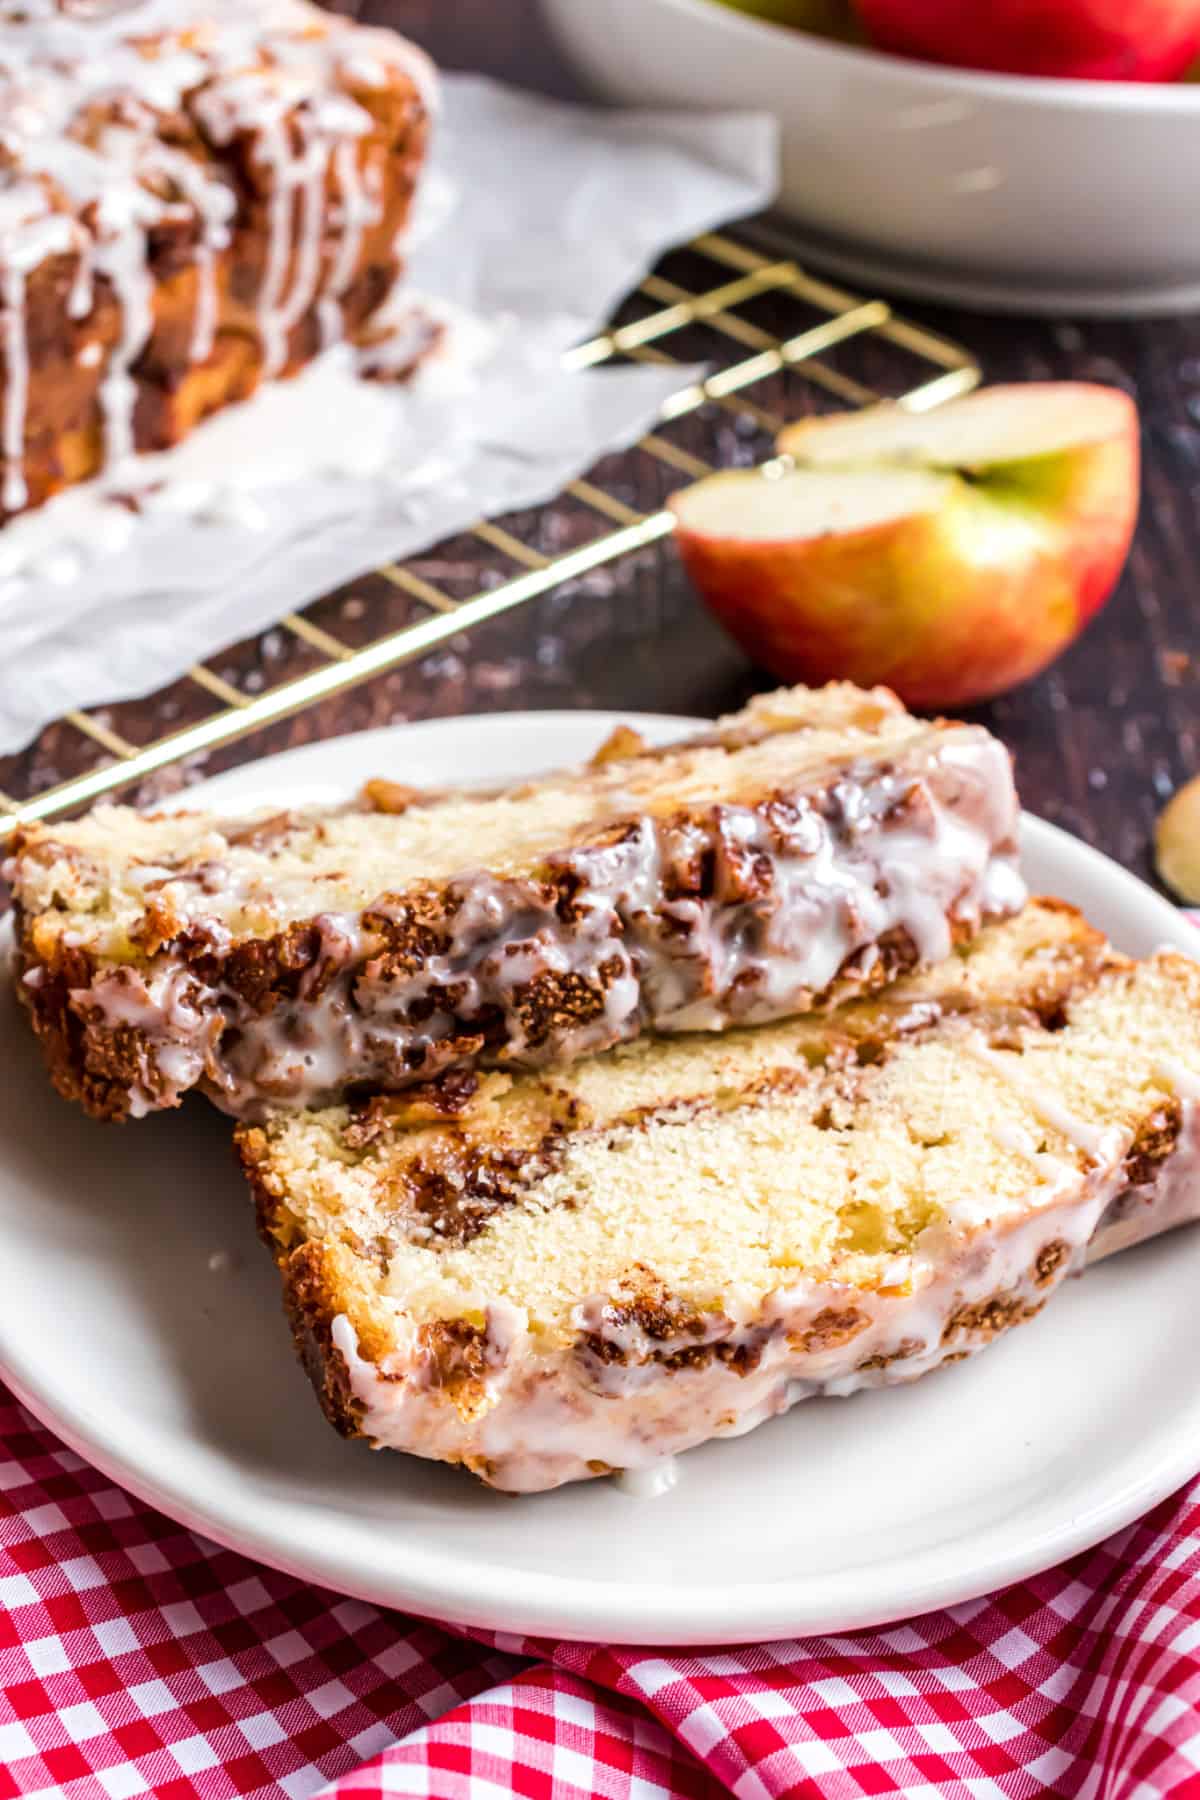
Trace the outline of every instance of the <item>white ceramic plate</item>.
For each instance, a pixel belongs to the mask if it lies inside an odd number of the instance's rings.
[[[603,1480],[520,1501],[490,1492],[456,1471],[342,1442],[326,1427],[291,1350],[272,1265],[256,1241],[249,1203],[230,1153],[228,1122],[197,1100],[179,1113],[120,1128],[94,1125],[51,1094],[11,995],[1,995],[0,1210],[4,1303],[0,1311],[0,1369],[35,1414],[111,1477],[185,1524],[268,1563],[365,1599],[463,1623],[613,1641],[671,1643],[753,1640],[865,1625],[962,1600],[1049,1565],[1128,1522],[1200,1468],[1200,1232],[1181,1233],[1113,1260],[1070,1286],[1039,1319],[970,1363],[912,1388],[807,1404],[740,1441],[711,1445],[683,1459],[679,1487],[657,1500],[633,1500]],[[375,772],[416,783],[516,776],[589,755],[619,715],[550,712],[439,722],[319,743],[218,779],[194,798],[228,807],[340,797]],[[1165,941],[1190,950],[1200,943],[1171,907],[1118,867],[1046,824],[1028,822],[1027,869],[1034,885],[1074,899],[1127,950],[1144,954]],[[678,734],[686,722],[654,716],[633,721],[656,741]]]
[[[545,12],[565,53],[593,91],[626,104],[769,111],[780,121],[782,148],[781,206],[800,227],[803,255],[853,280],[897,292],[1033,313],[1133,314],[1193,310],[1200,304],[1200,231],[1191,184],[1172,173],[1195,167],[1200,147],[1200,86],[1020,78],[941,67],[836,43],[739,13],[711,0],[543,0]]]

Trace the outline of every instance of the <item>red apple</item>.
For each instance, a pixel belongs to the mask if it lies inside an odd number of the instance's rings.
[[[672,496],[678,546],[693,580],[712,610],[755,660],[786,681],[884,683],[916,707],[950,708],[996,695],[1041,671],[1071,642],[1112,591],[1128,553],[1138,510],[1139,445],[1136,407],[1120,390],[1084,383],[1032,383],[984,389],[923,414],[892,405],[814,419],[783,432],[779,447],[793,462],[714,475]]]
[[[859,14],[875,46],[925,60],[977,69],[1028,75],[1135,81],[1167,81],[1181,76],[1200,48],[1200,0],[855,0]]]

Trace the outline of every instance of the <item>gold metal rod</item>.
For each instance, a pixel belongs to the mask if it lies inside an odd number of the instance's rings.
[[[135,747],[122,737],[84,712],[72,710],[63,715],[65,721],[115,756],[123,760],[130,759],[136,755]]]
[[[833,314],[855,309],[863,303],[862,297],[814,276],[793,261],[787,283],[790,290],[799,293],[810,302]],[[771,259],[759,252],[720,234],[706,234],[696,241],[693,247],[723,264],[748,271],[770,265]]]
[[[805,361],[841,341],[873,328],[883,303],[868,302],[854,311],[824,322],[785,342],[777,349],[767,351],[681,390],[665,402],[660,414],[665,422],[693,411],[707,399],[721,399],[740,392],[743,388]]]
[[[570,370],[586,368],[633,350],[706,317],[711,313],[741,303],[784,283],[794,266],[789,261],[772,265],[763,257],[759,267],[745,277],[696,295],[680,289],[667,307],[642,319],[600,334],[566,353],[564,364]],[[649,277],[642,285],[642,290],[651,296],[654,277]]]
[[[974,389],[981,379],[981,371],[975,367],[964,367],[956,370],[950,370],[910,390],[900,398],[898,404],[911,411],[924,411]]]
[[[863,303],[863,297],[813,276],[792,260],[785,286],[814,306],[833,315],[853,310]],[[694,248],[727,266],[747,271],[769,266],[772,260],[761,253],[720,234],[708,234],[695,241]]]
[[[661,277],[651,274],[639,285],[639,291],[652,299],[668,301],[664,311],[616,330],[613,335],[618,344],[644,341],[645,327],[664,323],[669,331],[703,319],[712,311],[735,307],[768,291],[779,282],[787,280],[791,266],[790,261],[781,261],[773,265],[764,265],[750,274],[716,288],[697,292],[666,283]],[[674,293],[664,296],[662,288],[669,285],[675,289]]]
[[[881,400],[882,396],[867,386],[826,367],[810,355],[804,358],[803,375],[808,380],[856,406],[870,405]],[[760,327],[733,314],[720,313],[708,317],[705,323],[744,346],[757,350],[779,349],[781,341]],[[751,401],[742,392],[735,400],[727,398],[719,402],[731,411],[749,413],[766,432],[778,433],[788,421]],[[665,292],[674,288],[674,284],[654,277],[655,287]],[[661,352],[643,351],[638,356],[669,360]],[[934,385],[947,378],[938,376]]]
[[[889,341],[919,357],[952,368],[974,366],[974,359],[941,336],[893,315],[889,321],[886,334]]]
[[[715,394],[733,393],[779,370],[782,365],[796,365],[857,335],[875,329],[887,314],[882,302],[866,302],[860,307],[840,315],[781,342],[778,346],[725,371],[720,371],[709,380],[708,387]]]
[[[250,703],[246,695],[201,664],[196,664],[187,670],[187,676],[193,681],[227,706],[239,709],[244,708]]]
[[[638,447],[669,466],[697,480],[715,472],[712,465],[653,433],[642,438]]]
[[[897,320],[888,308],[888,319],[878,328],[888,340],[948,369],[970,369],[975,371],[975,381],[979,379],[978,367],[968,352],[948,339],[903,320]],[[862,297],[818,279],[793,263],[793,277],[784,285],[811,303],[837,313],[854,309],[862,304]],[[692,246],[728,266],[747,271],[778,266],[772,259],[720,234],[706,234]]]
[[[438,612],[449,613],[456,611],[459,604],[433,585],[400,565],[390,563],[378,566],[375,572],[396,587]]]
[[[332,659],[345,661],[351,659],[355,652],[333,635],[294,612],[283,615],[281,624],[310,645]]]
[[[734,313],[723,310],[705,312],[703,323],[742,344],[755,350],[778,346],[779,339],[760,327]],[[655,287],[665,295],[672,292],[683,293],[674,284],[654,277]]]
[[[761,253],[721,233],[714,232],[703,234],[696,239],[690,247],[728,266],[747,272],[757,269],[770,260]]]
[[[646,515],[607,493],[586,479],[581,478],[569,484],[565,492],[619,524],[626,525],[637,525]]]
[[[551,560],[542,553],[526,545],[505,529],[484,520],[471,528],[472,534],[500,551],[511,560],[531,569],[547,568]]]
[[[447,614],[436,614],[355,654],[352,664],[335,662],[267,692],[235,710],[217,714],[134,753],[116,770],[100,769],[49,790],[22,805],[14,819],[0,821],[5,832],[134,783],[166,765],[234,741],[373,676],[411,661],[446,639],[670,535],[674,517],[665,509],[620,532],[613,533],[554,560],[544,569],[532,570],[497,589],[480,592]]]
[[[827,367],[818,359],[807,359],[801,369],[804,380],[822,388],[855,407],[865,407],[882,401],[883,396],[871,388]]]
[[[786,422],[782,417],[765,409],[741,392],[735,397],[706,394],[704,399],[735,417],[751,417],[764,431],[774,434],[781,430]],[[660,366],[680,366],[673,356],[655,347],[644,347],[632,353],[635,360],[652,362]],[[679,390],[681,394],[701,392],[701,383],[692,388]],[[687,411],[694,410],[694,406],[683,408],[679,416]]]

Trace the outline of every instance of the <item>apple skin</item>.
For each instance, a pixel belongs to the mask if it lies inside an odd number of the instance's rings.
[[[783,681],[817,684],[836,679],[891,687],[908,705],[925,710],[954,709],[996,696],[1041,672],[1070,644],[1111,593],[1127,557],[1139,508],[1139,446],[1136,408],[1128,401],[1128,429],[1113,438],[1001,465],[978,481],[951,474],[936,508],[852,530],[795,539],[741,539],[698,532],[680,517],[683,494],[672,497],[681,559],[712,612],[754,660]]]
[[[1200,49],[1200,0],[854,0],[871,42],[878,48],[929,61],[1010,74],[1124,81],[1162,82],[1180,78]]]
[[[849,0],[719,0],[720,4],[749,16],[800,31],[842,42],[863,44],[866,40]]]

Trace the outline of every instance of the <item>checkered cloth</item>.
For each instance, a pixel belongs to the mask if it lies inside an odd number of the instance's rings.
[[[903,1795],[908,1800],[1150,1799],[1200,1795],[1200,1481],[1097,1549],[1002,1594],[880,1631],[737,1650],[673,1653],[461,1635],[348,1600],[256,1565],[185,1530],[126,1495],[41,1428],[0,1388],[0,1798],[211,1800],[272,1796],[368,1800],[387,1795],[429,1795],[441,1800],[559,1800],[806,1796],[818,1800]]]

